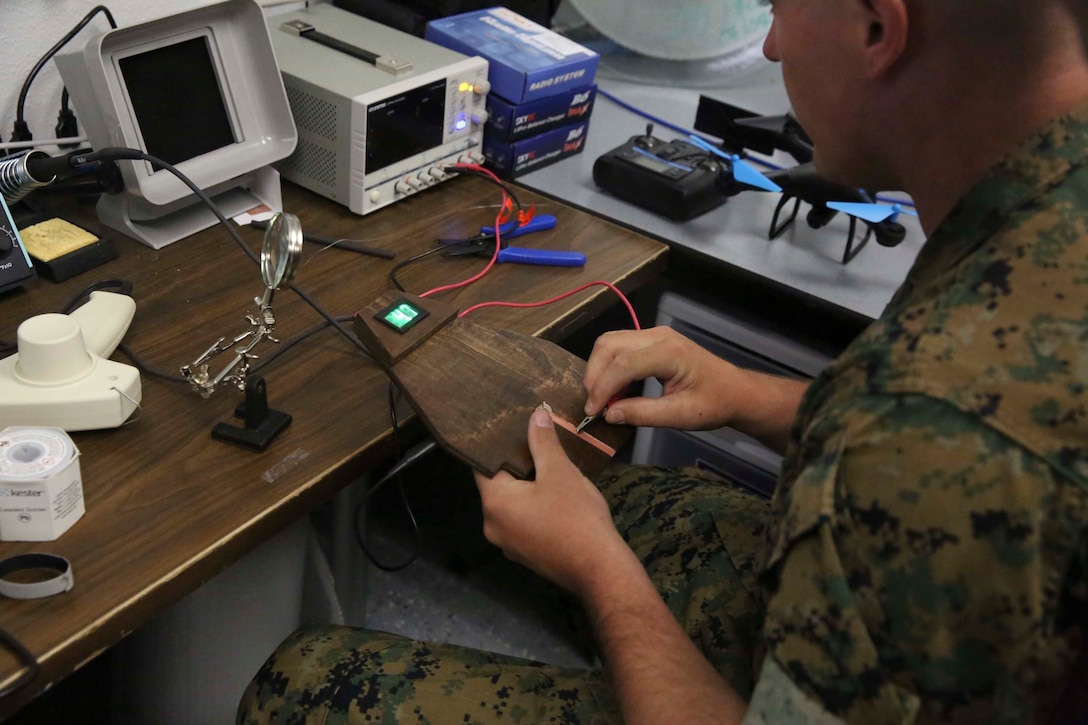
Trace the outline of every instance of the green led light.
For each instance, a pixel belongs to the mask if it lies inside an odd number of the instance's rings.
[[[403,303],[386,313],[385,320],[399,329],[402,329],[413,322],[419,316],[419,311],[407,303]]]
[[[416,306],[404,298],[399,298],[374,316],[382,322],[397,331],[403,333],[428,315],[428,311]]]

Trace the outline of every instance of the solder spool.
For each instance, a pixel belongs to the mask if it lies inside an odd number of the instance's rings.
[[[68,435],[59,428],[25,427],[14,426],[0,430],[0,541],[53,541],[70,528],[85,512],[78,450]]]

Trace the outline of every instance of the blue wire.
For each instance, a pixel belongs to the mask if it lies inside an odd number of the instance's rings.
[[[622,108],[664,127],[687,136],[698,138],[707,143],[713,143],[712,138],[699,134],[692,130],[676,125],[628,103],[614,95],[598,87],[597,93]],[[785,167],[755,156],[747,155],[746,159],[772,170],[783,170]],[[877,196],[876,200],[881,202],[898,204],[902,207],[916,208],[912,201],[890,197]]]

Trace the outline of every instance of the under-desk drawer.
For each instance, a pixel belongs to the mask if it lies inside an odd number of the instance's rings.
[[[778,330],[769,328],[750,316],[715,310],[673,293],[667,293],[661,296],[656,323],[671,327],[716,355],[740,367],[795,378],[810,378],[816,375],[832,357],[832,351],[807,345]],[[669,429],[643,428],[638,431],[632,456],[632,462],[673,467],[698,466],[762,495],[769,496],[774,492],[782,457],[754,439],[730,428],[723,428],[711,431],[681,431]],[[644,385],[643,395],[654,397],[661,395],[662,386],[651,378]]]

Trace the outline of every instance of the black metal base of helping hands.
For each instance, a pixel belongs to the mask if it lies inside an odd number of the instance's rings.
[[[264,451],[275,437],[290,425],[293,418],[288,414],[268,408],[266,385],[263,378],[257,378],[247,383],[244,403],[236,407],[234,413],[235,417],[243,419],[245,426],[235,426],[220,422],[212,429],[212,437],[256,451]]]

